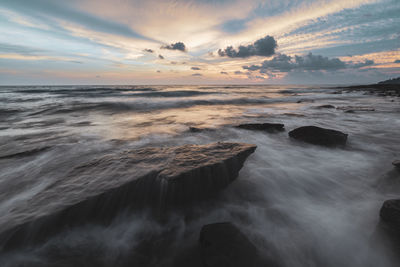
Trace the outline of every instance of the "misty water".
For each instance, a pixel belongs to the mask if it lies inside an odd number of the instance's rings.
[[[398,197],[400,193],[400,174],[390,163],[400,156],[400,99],[395,97],[383,97],[357,92],[319,87],[297,86],[74,86],[55,87],[37,86],[33,87],[0,87],[0,225],[6,225],[9,218],[42,190],[60,180],[66,172],[81,164],[110,153],[149,146],[161,147],[188,144],[206,144],[220,141],[241,142],[257,145],[257,150],[247,160],[237,179],[212,201],[194,205],[190,218],[179,211],[171,213],[166,221],[160,222],[152,217],[146,209],[121,214],[108,226],[89,224],[67,230],[40,244],[0,253],[0,266],[178,266],[196,244],[202,226],[209,223],[231,221],[240,228],[256,246],[264,258],[271,259],[278,266],[383,266],[399,266],[392,254],[390,245],[377,229],[380,208],[384,200]],[[327,148],[290,140],[288,131],[307,124],[335,129],[349,134],[346,148]],[[285,123],[286,132],[270,133],[237,129],[232,126],[255,122]],[[196,133],[188,131],[190,126],[212,129]],[[318,108],[328,104],[336,108]],[[356,112],[345,112],[353,108]]]

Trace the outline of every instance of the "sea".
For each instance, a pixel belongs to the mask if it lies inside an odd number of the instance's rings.
[[[187,257],[187,250],[196,246],[202,225],[217,222],[232,222],[249,238],[262,256],[271,260],[275,266],[302,267],[324,266],[329,267],[400,266],[390,244],[379,230],[379,212],[383,201],[400,197],[400,173],[391,163],[400,157],[400,97],[374,95],[362,90],[354,91],[344,87],[329,88],[321,86],[287,85],[123,86],[0,86],[0,225],[5,223],[43,190],[62,180],[71,169],[108,154],[146,147],[163,147],[220,142],[239,142],[257,145],[257,150],[247,159],[236,180],[220,193],[211,205],[194,205],[197,216],[187,217],[179,211],[173,213],[164,221],[155,220],[147,210],[140,210],[122,214],[107,225],[87,224],[66,230],[39,244],[8,251],[0,251],[0,267],[26,266],[177,266],[181,258]],[[298,127],[310,125],[338,130],[348,134],[347,146],[332,148],[303,143],[289,138],[288,132]],[[235,128],[240,123],[284,123],[286,131],[273,133]],[[196,132],[190,131],[190,127],[204,129]]]

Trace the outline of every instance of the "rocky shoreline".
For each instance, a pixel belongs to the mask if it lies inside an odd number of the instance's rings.
[[[72,229],[89,223],[108,226],[122,212],[146,209],[152,210],[152,216],[162,224],[175,210],[189,215],[192,208],[204,201],[213,202],[218,195],[236,179],[241,169],[250,155],[256,153],[256,145],[241,143],[231,143],[221,142],[202,145],[191,145],[160,147],[147,147],[131,150],[116,154],[110,154],[82,164],[65,175],[66,180],[49,188],[25,207],[15,211],[18,215],[12,223],[1,220],[0,246],[2,251],[8,253],[16,249],[43,243],[67,229]],[[235,221],[220,221],[204,224],[198,233],[198,243],[176,256],[172,266],[204,266],[208,267],[227,266],[279,266],[273,257],[262,257],[256,246]],[[288,127],[287,140],[291,146],[321,146],[328,152],[345,148],[349,135],[335,129],[307,125],[295,128]],[[391,199],[384,202],[379,212],[380,222],[378,226],[393,242],[394,246],[400,246],[400,199]],[[129,261],[118,266],[147,266],[151,259],[153,249],[162,250],[167,248],[170,242],[170,233],[178,230],[169,228],[158,237],[150,237],[140,243]],[[254,131],[263,136],[269,134],[276,136],[286,131],[284,124],[275,122],[249,123],[228,126],[242,133]],[[381,85],[341,87],[347,92],[358,91],[385,96],[400,96],[399,85]],[[357,111],[369,112],[375,110],[369,107],[321,105],[315,109],[329,109],[349,113]],[[186,134],[191,135],[219,131],[212,128],[189,127]],[[47,206],[52,200],[61,198],[61,206],[53,205]],[[40,211],[43,216],[35,217],[29,214],[30,210]],[[3,159],[22,157],[23,153],[8,155]],[[393,164],[396,171],[400,170],[400,162],[394,159]],[[71,180],[76,184],[76,188],[70,188]],[[109,170],[113,170],[113,176],[106,175]]]

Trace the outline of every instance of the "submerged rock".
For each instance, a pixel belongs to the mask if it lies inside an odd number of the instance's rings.
[[[207,128],[191,127],[189,127],[189,132],[195,133],[207,131],[215,131],[215,129]]]
[[[231,223],[227,222],[223,222],[221,223],[217,223],[206,225],[202,227],[199,240],[201,252],[201,256],[204,266],[211,267],[219,267],[223,266],[236,267],[241,267],[245,266],[249,267],[254,266],[258,258],[257,249],[239,229]]]
[[[327,129],[315,126],[303,126],[289,132],[289,136],[292,138],[316,145],[329,146],[338,146],[345,145],[347,141],[347,137],[348,135],[337,130]]]
[[[123,210],[137,208],[149,207],[161,213],[173,207],[185,207],[192,202],[204,199],[214,195],[229,184],[236,178],[246,159],[256,149],[255,145],[239,143],[214,143],[207,145],[186,145],[177,147],[151,148],[145,148],[127,151],[117,154],[111,154],[81,165],[74,169],[63,178],[48,185],[23,204],[10,209],[8,213],[0,214],[0,248],[11,248],[20,244],[40,241],[64,228],[83,224],[87,222],[110,223],[115,216]]]
[[[332,105],[331,105],[327,104],[329,105],[322,105],[315,107],[318,109],[325,109],[323,108],[332,109],[336,107]]]
[[[237,128],[249,130],[257,130],[262,131],[273,132],[284,131],[284,124],[274,123],[255,123],[251,124],[242,124],[235,127]]]
[[[337,107],[338,110],[342,110],[347,113],[354,113],[356,111],[364,112],[375,111],[375,109],[371,107],[359,106],[340,106],[342,107]]]

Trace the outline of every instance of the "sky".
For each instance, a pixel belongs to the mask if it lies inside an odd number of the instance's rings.
[[[0,85],[124,84],[338,84],[356,84],[371,83],[400,76],[400,0],[248,0],[244,1],[224,0],[62,0],[0,0]]]

